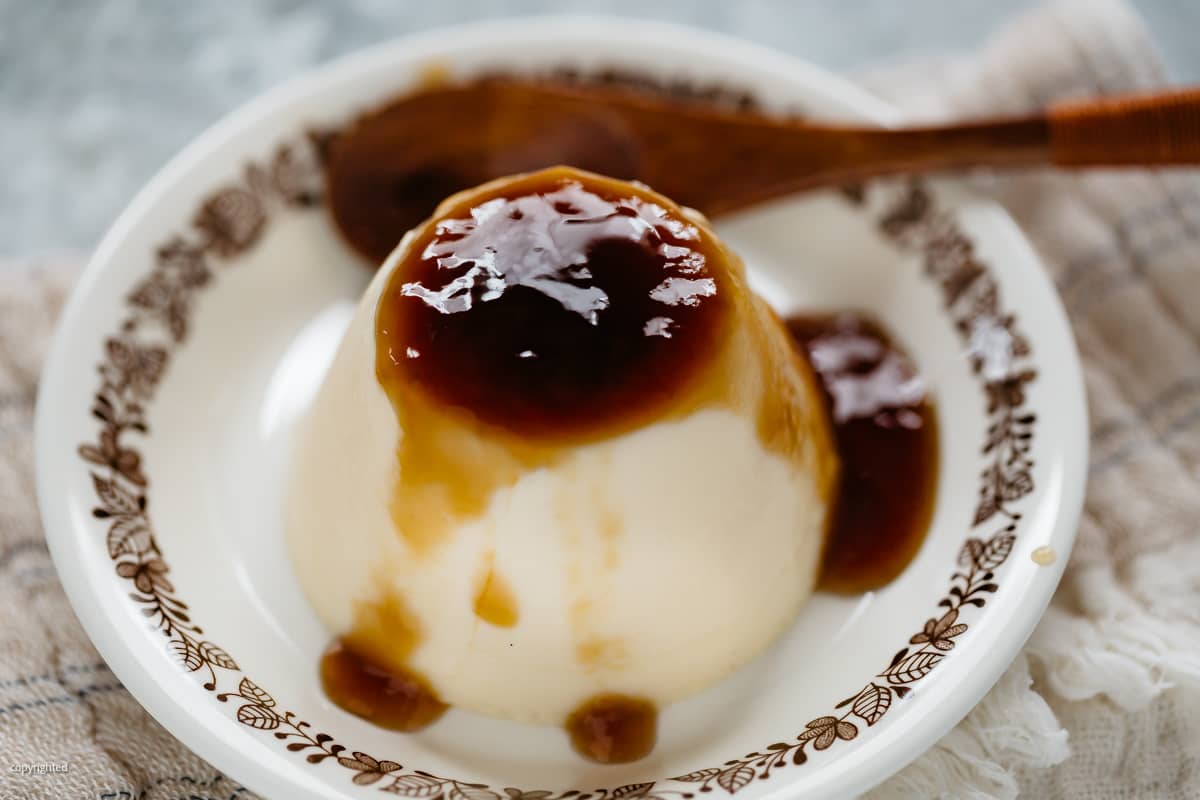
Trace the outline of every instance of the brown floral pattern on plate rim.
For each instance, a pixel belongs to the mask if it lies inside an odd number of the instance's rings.
[[[99,423],[96,439],[79,446],[78,455],[88,464],[97,502],[92,514],[106,525],[106,546],[117,576],[129,582],[131,602],[161,631],[182,667],[203,677],[203,687],[223,703],[233,703],[237,722],[270,734],[314,765],[331,759],[352,774],[351,782],[403,796],[449,800],[602,800],[683,797],[720,790],[733,795],[755,780],[767,780],[782,768],[805,764],[810,754],[859,737],[860,726],[873,727],[942,661],[969,627],[965,616],[999,588],[994,573],[1011,555],[1021,514],[1014,505],[1033,490],[1031,447],[1036,417],[1026,406],[1025,386],[1036,377],[1028,341],[1018,330],[1014,316],[1002,309],[998,284],[949,213],[936,209],[931,191],[914,181],[886,204],[876,224],[903,251],[921,256],[925,274],[939,286],[944,307],[972,356],[971,366],[985,393],[988,421],[978,502],[971,530],[992,522],[987,537],[968,536],[963,544],[945,596],[891,661],[858,691],[833,705],[829,714],[808,721],[799,735],[726,762],[671,778],[587,791],[501,789],[413,769],[348,748],[279,705],[270,693],[241,672],[233,656],[205,637],[169,580],[170,568],[155,538],[148,510],[148,483],[133,436],[149,436],[144,412],[174,353],[189,333],[189,320],[196,298],[214,279],[214,267],[227,266],[255,245],[274,214],[320,206],[320,158],[326,138],[311,134],[303,142],[281,145],[265,164],[249,164],[240,180],[210,194],[194,215],[189,232],[169,238],[156,252],[154,269],[126,295],[128,314],[117,332],[107,339],[91,413]],[[865,210],[871,188],[856,186],[843,191],[848,202]],[[1004,343],[1001,360],[985,357],[996,350],[972,345],[982,336]]]

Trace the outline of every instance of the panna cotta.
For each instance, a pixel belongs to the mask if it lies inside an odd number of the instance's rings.
[[[701,216],[644,187],[564,167],[491,182],[448,198],[428,221],[405,235],[367,289],[299,435],[287,503],[287,536],[300,586],[338,642],[323,666],[327,689],[344,708],[394,728],[414,728],[437,717],[443,704],[519,721],[594,726],[609,706],[636,706],[642,715],[710,686],[763,651],[795,617],[817,580],[838,469],[820,386],[781,322],[748,287],[744,267]],[[401,700],[391,716],[361,699],[362,692]],[[602,749],[587,753],[598,760],[626,760],[627,754]]]

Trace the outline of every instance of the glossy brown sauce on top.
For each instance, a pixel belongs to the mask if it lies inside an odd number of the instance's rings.
[[[630,193],[629,185],[592,179],[579,172],[548,171],[507,183],[439,214],[436,225],[413,243],[382,294],[377,313],[377,375],[386,390],[415,386],[436,404],[465,411],[479,421],[525,438],[562,440],[637,427],[676,397],[713,347],[726,313],[721,271],[711,266],[719,256],[699,227],[647,196]]]
[[[876,321],[859,314],[841,313],[830,315],[792,317],[785,322],[796,341],[803,348],[821,382],[833,426],[841,470],[838,492],[829,525],[820,581],[821,588],[839,592],[858,592],[881,587],[891,581],[906,567],[924,540],[935,500],[938,468],[938,431],[935,411],[915,364]]]

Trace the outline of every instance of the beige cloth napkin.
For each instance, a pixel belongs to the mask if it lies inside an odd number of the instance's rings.
[[[1066,174],[1039,170],[1022,175],[982,176],[971,182],[1006,206],[1035,244],[1062,296],[1083,358],[1090,410],[1091,456],[1085,513],[1066,575],[1045,617],[1018,660],[986,699],[940,744],[871,797],[1000,797],[1063,798],[1200,798],[1200,178],[1195,171]],[[1165,75],[1141,21],[1119,0],[1072,0],[1053,4],[1017,21],[970,59],[950,59],[864,76],[865,83],[904,108],[913,121],[1029,110],[1057,99],[1163,87]]]
[[[872,797],[1011,798],[1019,792],[1036,799],[1200,798],[1200,398],[1200,179],[1185,173],[1068,176],[1042,172],[972,181],[1008,206],[1034,241],[1063,294],[1084,357],[1091,408],[1092,458],[1086,516],[1062,588],[1026,649],[986,699],[952,733],[909,768],[873,792]],[[66,603],[47,554],[34,504],[30,427],[38,369],[55,316],[75,270],[41,263],[16,270],[0,264],[0,800],[249,798],[253,795],[186,750],[142,711],[98,657]],[[1115,1],[1079,2],[1050,6],[1019,21],[976,57],[883,72],[867,81],[919,118],[1028,108],[1055,98],[1159,85],[1163,75],[1139,21]]]

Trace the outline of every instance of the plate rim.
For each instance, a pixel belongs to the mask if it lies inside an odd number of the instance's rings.
[[[261,767],[240,750],[197,725],[194,705],[173,696],[136,658],[137,649],[123,620],[93,601],[102,574],[73,557],[71,528],[89,523],[71,519],[56,495],[58,452],[54,413],[72,374],[67,370],[74,330],[86,302],[111,265],[114,253],[155,203],[182,175],[220,149],[224,142],[298,99],[355,74],[366,73],[404,53],[427,51],[433,56],[447,43],[471,37],[492,37],[537,25],[545,35],[600,25],[626,35],[629,19],[609,16],[552,15],[472,23],[399,37],[320,65],[253,99],[231,112],[187,145],[139,191],[101,241],[62,312],[45,364],[37,402],[34,440],[37,493],[48,546],[72,606],[92,642],[140,704],[186,746],[251,789],[267,796],[293,796],[302,789],[292,778]],[[962,709],[929,715],[915,729],[927,734],[910,736],[888,749],[887,766],[865,769],[838,790],[864,791],[914,760],[970,711],[1008,667],[1042,615],[1064,570],[1081,514],[1088,449],[1082,370],[1070,327],[1058,296],[1029,241],[1003,209],[987,200],[987,206],[997,212],[991,222],[1021,254],[1036,292],[1049,298],[1048,336],[1062,339],[1069,358],[1055,364],[1077,396],[1076,424],[1063,435],[1074,442],[1081,474],[1062,479],[1060,507],[1051,534],[1061,557],[1053,567],[1040,570],[1022,598],[1014,613],[1014,623],[1003,628],[996,639],[1004,656],[986,661],[970,691],[959,687],[950,706]],[[767,47],[674,23],[636,21],[645,36],[680,36],[695,44],[707,42],[736,58],[781,66],[808,84],[822,86],[844,98],[847,105],[883,124],[894,124],[899,112],[839,76]],[[763,796],[774,800],[788,795],[787,779]],[[329,796],[325,786],[303,780],[312,796]]]

